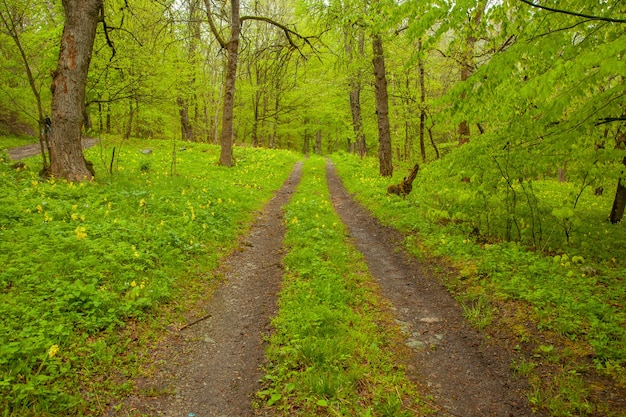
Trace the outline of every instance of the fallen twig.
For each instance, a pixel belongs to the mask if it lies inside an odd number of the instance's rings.
[[[192,322],[184,325],[180,328],[179,327],[178,331],[181,331],[198,323],[208,318],[212,317],[212,314],[208,314],[204,316],[200,318],[199,318]]]

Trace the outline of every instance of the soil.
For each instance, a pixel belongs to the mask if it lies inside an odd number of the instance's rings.
[[[223,279],[203,306],[204,313],[182,329],[173,330],[153,354],[156,371],[154,375],[139,380],[134,394],[117,407],[112,407],[106,416],[163,416],[232,417],[257,416],[263,412],[251,406],[261,375],[260,367],[264,360],[264,337],[271,331],[270,321],[277,311],[277,299],[283,272],[281,261],[283,254],[282,243],[285,231],[282,207],[288,202],[298,183],[302,166],[298,163],[282,188],[258,216],[248,236],[241,241],[240,249],[227,258],[221,267]],[[404,251],[401,233],[382,225],[349,195],[336,175],[333,166],[328,164],[328,183],[334,206],[345,223],[357,249],[363,253],[371,273],[390,302],[398,325],[404,330],[409,353],[405,359],[409,375],[432,396],[437,416],[470,417],[513,416],[517,417],[542,415],[532,412],[525,398],[526,383],[512,375],[510,368],[512,358],[507,350],[471,328],[464,322],[462,310],[442,285],[439,277]]]
[[[8,150],[9,157],[13,160],[19,160],[23,159],[40,154],[41,148],[39,143],[34,143],[36,144],[31,144],[14,148]],[[98,143],[100,139],[94,138],[83,138],[82,143],[83,149],[90,148],[94,146]]]

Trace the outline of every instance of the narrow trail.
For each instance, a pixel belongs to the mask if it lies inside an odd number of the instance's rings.
[[[139,394],[127,399],[121,412],[108,414],[114,416],[133,416],[140,415],[185,417],[192,414],[201,417],[242,417],[255,415],[251,405],[251,398],[260,387],[259,381],[262,375],[259,367],[264,361],[263,336],[270,333],[270,318],[276,314],[278,293],[284,272],[280,262],[283,256],[282,245],[285,232],[282,208],[288,202],[300,179],[302,163],[300,162],[294,168],[289,178],[264,209],[252,226],[250,234],[243,240],[240,250],[232,254],[221,267],[225,277],[205,307],[205,311],[210,317],[180,331],[177,340],[172,340],[162,361],[164,365],[157,376],[139,383]],[[158,393],[151,397],[145,393]]]
[[[394,315],[408,337],[408,344],[413,353],[407,365],[410,376],[423,385],[427,385],[440,408],[439,416],[485,417],[538,416],[531,411],[524,395],[525,382],[514,377],[510,370],[511,359],[505,351],[485,342],[484,338],[464,322],[462,310],[438,280],[425,272],[415,259],[407,254],[402,247],[402,235],[393,229],[383,226],[349,195],[335,172],[334,166],[329,162],[327,166],[327,180],[333,203],[341,219],[347,226],[357,249],[363,254],[371,274],[381,286],[384,296],[390,300],[395,308]]]
[[[19,160],[24,159],[31,156],[40,155],[41,149],[39,143],[30,144],[9,149],[7,150],[10,160]],[[96,138],[83,138],[82,143],[83,149],[87,149],[92,147],[99,143],[100,139]]]

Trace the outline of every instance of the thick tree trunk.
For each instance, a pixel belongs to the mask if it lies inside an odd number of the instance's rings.
[[[233,165],[232,151],[233,145],[233,120],[234,106],[235,86],[238,62],[239,44],[241,25],[239,5],[239,0],[231,0],[231,32],[229,41],[226,45],[227,55],[227,61],[226,76],[224,92],[221,143],[220,164],[229,167]]]
[[[393,176],[392,154],[389,122],[388,113],[388,97],[386,73],[385,68],[383,46],[382,41],[379,35],[374,35],[372,43],[373,51],[373,63],[375,79],[376,95],[376,110],[378,123],[379,141],[379,156],[380,174],[383,176]]]
[[[52,128],[49,136],[50,156],[50,166],[47,174],[72,181],[82,181],[93,177],[93,170],[88,167],[82,151],[81,132],[85,99],[85,87],[100,11],[104,0],[62,0],[65,14],[65,24],[62,36],[58,64],[52,83]]]

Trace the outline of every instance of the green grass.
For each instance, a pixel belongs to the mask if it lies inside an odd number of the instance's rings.
[[[13,148],[27,145],[37,143],[39,143],[38,139],[34,137],[10,136],[0,136],[0,152],[6,150]]]
[[[263,406],[273,407],[282,415],[322,416],[329,415],[391,416],[408,416],[417,414],[416,409],[427,412],[413,386],[396,363],[396,358],[389,348],[392,343],[401,344],[399,331],[388,313],[383,312],[383,305],[372,279],[368,274],[361,255],[346,241],[346,231],[331,205],[325,180],[324,160],[312,157],[305,164],[301,185],[286,209],[287,234],[285,243],[289,251],[285,258],[286,273],[279,302],[280,312],[273,322],[276,332],[271,338],[268,353],[269,363],[264,381],[266,386],[259,394]]]
[[[85,153],[87,158],[95,162],[97,181],[78,184],[52,180],[40,181],[37,175],[41,161],[36,157],[26,159],[27,169],[14,170],[5,159],[0,163],[0,346],[0,416],[77,415],[100,412],[105,398],[128,392],[134,364],[140,359],[133,340],[133,331],[144,322],[156,321],[161,310],[174,308],[183,302],[176,301],[190,289],[210,280],[218,259],[230,250],[252,220],[253,215],[284,181],[298,156],[293,153],[252,149],[236,149],[237,165],[232,169],[216,166],[219,148],[203,144],[177,143],[176,175],[172,175],[172,142],[164,141],[116,141],[111,139]],[[113,145],[116,149],[116,158],[111,174],[109,170]],[[148,148],[154,150],[148,156],[139,151]]]
[[[363,160],[350,155],[338,154],[332,158],[349,191],[385,223],[395,227],[407,234],[406,245],[417,257],[437,256],[450,260],[457,268],[458,274],[446,282],[462,303],[467,317],[478,328],[488,328],[492,323],[504,324],[515,332],[521,349],[539,345],[536,334],[555,339],[557,345],[549,362],[556,373],[543,380],[541,400],[538,405],[547,408],[553,415],[588,414],[593,411],[612,415],[610,410],[601,412],[603,404],[589,405],[589,390],[580,389],[578,369],[588,367],[588,358],[593,358],[593,367],[622,384],[626,381],[626,285],[623,274],[626,263],[626,224],[610,225],[605,219],[610,209],[611,195],[594,196],[591,189],[582,194],[568,231],[569,241],[565,238],[563,224],[558,211],[571,196],[576,187],[571,184],[559,184],[546,180],[535,183],[536,207],[540,207],[544,235],[542,251],[529,251],[531,228],[529,214],[520,203],[515,216],[522,230],[520,242],[505,242],[501,233],[507,218],[506,208],[494,203],[504,196],[498,189],[491,189],[487,204],[468,189],[468,185],[449,173],[454,169],[445,165],[445,160],[423,166],[413,186],[413,192],[406,199],[385,195],[387,185],[398,182],[408,168],[397,168],[394,180],[378,176],[377,160],[371,158]],[[509,309],[512,313],[498,319],[499,309]],[[484,234],[487,216],[492,234]],[[554,383],[560,384],[569,394],[565,395]]]

